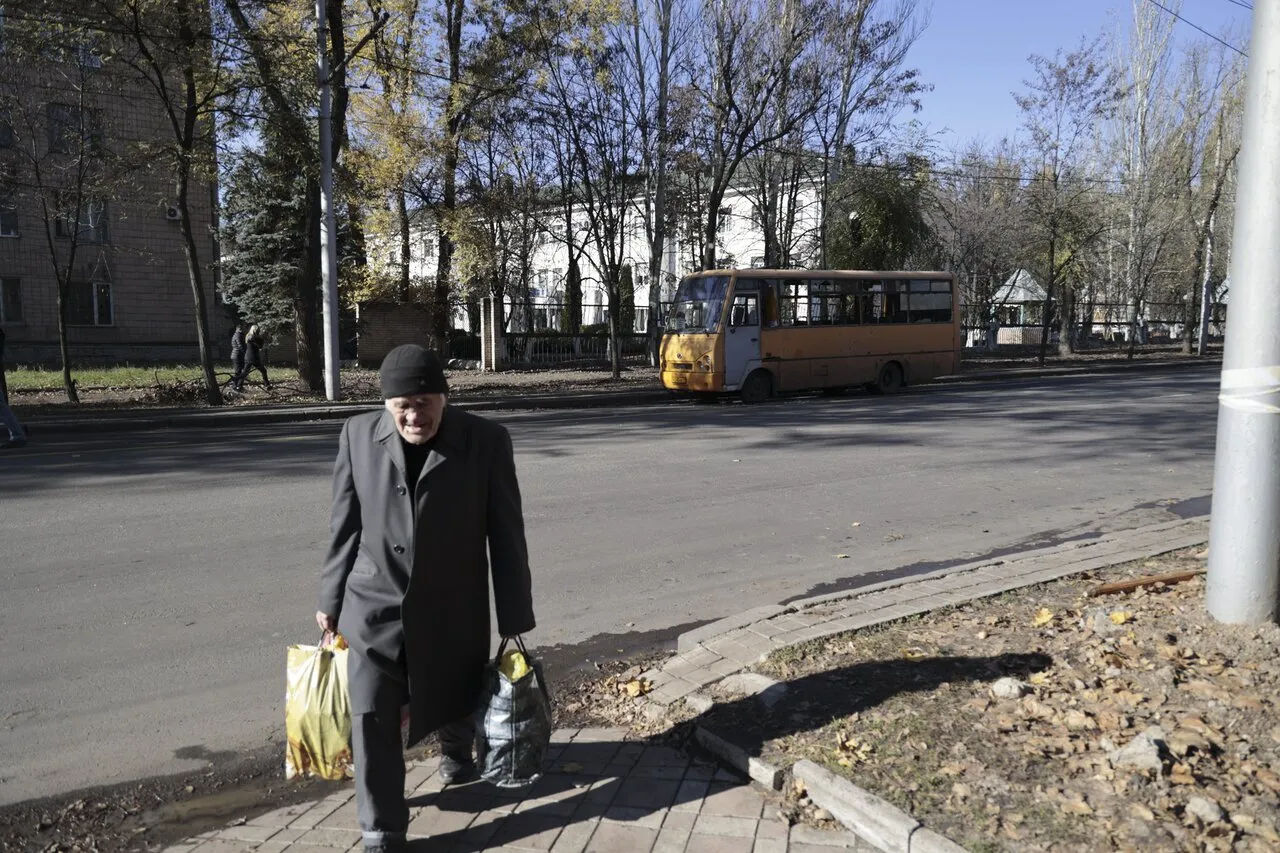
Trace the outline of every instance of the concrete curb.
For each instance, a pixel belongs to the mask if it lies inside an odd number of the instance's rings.
[[[96,433],[181,428],[216,428],[316,421],[339,420],[380,408],[377,403],[348,403],[323,406],[282,406],[273,408],[158,411],[135,413],[94,413],[91,420],[37,417],[23,420],[23,424],[33,435]],[[539,396],[535,395],[454,401],[450,405],[469,411],[576,409],[612,406],[646,405],[669,400],[671,395],[665,390],[649,390]]]
[[[1075,365],[1055,367],[999,368],[988,371],[975,371],[947,376],[925,382],[920,385],[950,384],[1008,379],[1063,377],[1097,374],[1157,371],[1167,368],[1176,369],[1211,366],[1220,368],[1222,363],[1221,356],[1203,358],[1187,357],[1182,359],[1097,362],[1091,365]]]
[[[284,405],[238,409],[206,409],[118,411],[93,412],[82,418],[39,416],[22,420],[34,435],[114,432],[180,428],[205,428],[343,419],[379,407],[375,402]],[[456,399],[452,405],[473,411],[575,409],[614,406],[636,406],[666,402],[676,399],[665,389],[637,390],[565,394],[549,393],[473,399]],[[1081,367],[1006,368],[942,377],[920,385],[933,386],[1007,380],[1080,376],[1094,374],[1153,371],[1221,365],[1220,359],[1166,361],[1106,362]]]
[[[769,789],[776,791],[781,791],[784,775],[784,771],[758,758],[748,755],[745,750],[719,736],[705,727],[697,726],[695,730],[695,738],[702,747],[716,756],[729,766]]]
[[[678,636],[677,643],[677,652],[682,653],[693,650],[704,641],[727,633],[731,631],[769,618],[787,611],[789,607],[782,605],[766,605],[733,615],[699,627]]]
[[[656,687],[646,698],[650,707],[664,708],[681,699],[701,716],[716,704],[702,689],[744,669],[779,649],[1040,583],[1196,545],[1208,540],[1207,516],[1161,523],[1105,535],[1088,542],[1073,542],[945,568],[919,576],[890,580],[862,588],[749,610],[697,629],[678,641],[679,652],[659,669],[644,673]],[[887,853],[954,853],[963,849],[876,796],[809,762],[798,762],[791,772],[808,786],[815,802],[832,813],[847,829]],[[755,757],[705,726],[695,724],[695,737],[702,746],[733,769],[774,790],[780,790],[785,772]],[[733,625],[723,634],[707,629]]]
[[[868,791],[808,760],[802,760],[793,767],[793,776],[805,783],[810,800],[828,811],[847,829],[885,853],[965,853],[964,848],[941,835],[924,827],[912,816]]]

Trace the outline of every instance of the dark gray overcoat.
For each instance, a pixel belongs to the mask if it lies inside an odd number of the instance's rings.
[[[339,629],[357,658],[349,658],[352,714],[373,712],[378,671],[399,672],[398,657],[403,652],[411,709],[411,744],[442,725],[474,713],[478,702],[484,666],[490,655],[489,580],[491,567],[499,634],[509,637],[535,628],[523,517],[510,437],[503,425],[446,406],[434,446],[416,484],[406,483],[404,452],[391,413],[384,411],[353,416],[343,426],[334,473],[330,547],[322,575],[319,611],[338,616]]]

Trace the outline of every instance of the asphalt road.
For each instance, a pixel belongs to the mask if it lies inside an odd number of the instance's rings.
[[[1166,372],[1034,380],[919,389],[895,397],[800,398],[760,406],[683,404],[609,410],[500,413],[513,433],[525,502],[540,627],[531,639],[566,662],[669,639],[674,628],[816,591],[857,584],[867,574],[935,564],[1170,518],[1170,510],[1200,512],[1211,483],[1217,373],[1210,368]],[[282,739],[284,646],[312,640],[316,572],[325,545],[330,467],[339,424],[50,437],[0,457],[0,805],[95,785],[194,770]]]

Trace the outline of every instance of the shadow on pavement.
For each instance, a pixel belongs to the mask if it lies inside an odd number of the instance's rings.
[[[409,799],[412,816],[408,849],[414,853],[470,853],[508,845],[547,849],[565,833],[591,835],[592,849],[615,851],[650,849],[668,811],[690,815],[679,822],[685,831],[695,827],[698,813],[719,820],[719,831],[734,830],[734,821],[760,818],[759,796],[744,796],[746,783],[671,745],[671,734],[641,741],[587,740],[553,745],[547,773],[528,789],[509,793],[483,783],[441,789],[431,778]],[[935,657],[917,660],[870,661],[789,681],[786,697],[767,712],[753,696],[723,704],[677,729],[675,734],[688,742],[695,726],[710,719],[754,719],[757,724],[715,732],[758,757],[767,741],[808,729],[810,719],[794,712],[817,692],[828,696],[816,725],[871,708],[899,693],[931,690],[944,682],[993,680],[1010,675],[1024,678],[1053,664],[1049,655],[1032,653],[979,657]],[[842,699],[829,693],[832,683],[862,685]]]

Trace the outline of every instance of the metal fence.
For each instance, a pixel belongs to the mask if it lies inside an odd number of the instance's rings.
[[[1186,328],[1181,305],[1148,303],[1142,316],[1135,320],[1129,316],[1130,306],[1121,304],[1096,305],[1090,320],[1076,318],[1072,329],[1076,346],[1083,348],[1127,345],[1132,337],[1140,344],[1165,344],[1180,341]],[[997,324],[976,323],[968,315],[963,326],[963,340],[965,348],[986,348],[1009,345],[1019,346],[1040,345],[1044,334],[1039,302],[1028,304],[999,306]],[[1207,341],[1211,342],[1223,340],[1226,324],[1225,305],[1215,304],[1210,319]],[[1050,344],[1058,343],[1060,336],[1056,315],[1048,330]],[[1198,336],[1198,316],[1192,319],[1193,333]]]
[[[507,333],[503,338],[503,362],[514,367],[555,365],[562,366],[593,366],[611,363],[610,338],[603,334],[574,335],[551,332]],[[648,364],[649,335],[632,333],[618,336],[621,359],[624,364]]]

